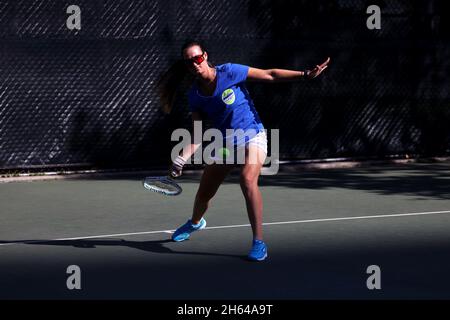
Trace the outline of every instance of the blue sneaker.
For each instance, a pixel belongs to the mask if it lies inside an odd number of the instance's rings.
[[[253,261],[261,261],[266,259],[267,255],[267,247],[265,243],[261,240],[256,240],[256,238],[253,242],[252,248],[248,256],[249,259]]]
[[[189,238],[191,233],[205,228],[206,226],[206,221],[203,217],[197,225],[193,225],[190,219],[183,225],[176,230],[172,236],[172,240],[178,242],[184,241],[185,240]]]

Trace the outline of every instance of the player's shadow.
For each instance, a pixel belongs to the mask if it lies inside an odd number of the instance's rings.
[[[246,256],[238,255],[216,253],[189,251],[176,251],[164,245],[169,243],[176,244],[170,239],[150,241],[130,241],[121,239],[119,240],[102,240],[80,239],[78,240],[29,240],[7,241],[0,241],[0,244],[12,244],[17,243],[31,245],[63,246],[68,246],[76,248],[80,248],[91,249],[96,248],[99,246],[123,246],[148,252],[164,254],[200,255],[203,256],[217,256],[247,259]]]

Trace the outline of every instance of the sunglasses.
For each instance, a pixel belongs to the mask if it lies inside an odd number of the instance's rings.
[[[194,63],[198,65],[200,64],[205,60],[204,53],[200,54],[202,55],[198,55],[193,57],[189,59],[184,59],[185,64],[190,65],[192,65]]]

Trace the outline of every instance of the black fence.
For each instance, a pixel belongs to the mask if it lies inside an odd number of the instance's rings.
[[[395,154],[445,155],[450,151],[450,11],[444,11],[444,0],[396,1],[229,0],[176,0],[78,0],[71,2],[55,0],[0,1],[0,168],[4,170],[74,166],[102,168],[168,165],[172,145],[170,135],[174,129],[190,126],[185,87],[180,88],[173,111],[169,116],[161,113],[155,84],[158,78],[179,56],[181,44],[188,38],[198,39],[207,44],[210,58],[215,64],[234,62],[260,68],[282,68],[303,70],[331,57],[330,67],[319,78],[306,82],[275,84],[248,83],[248,87],[266,128],[280,129],[280,155],[282,159],[296,159],[342,157],[382,157]],[[70,30],[66,24],[69,5],[77,5],[81,11],[81,29]],[[370,4],[381,8],[381,29],[370,30],[366,24],[370,15],[366,11]]]

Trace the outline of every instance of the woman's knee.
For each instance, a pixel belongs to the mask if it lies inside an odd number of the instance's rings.
[[[251,174],[247,174],[243,173],[240,177],[240,183],[241,187],[244,191],[249,190],[256,187],[257,189],[258,181],[258,176],[253,175]]]

